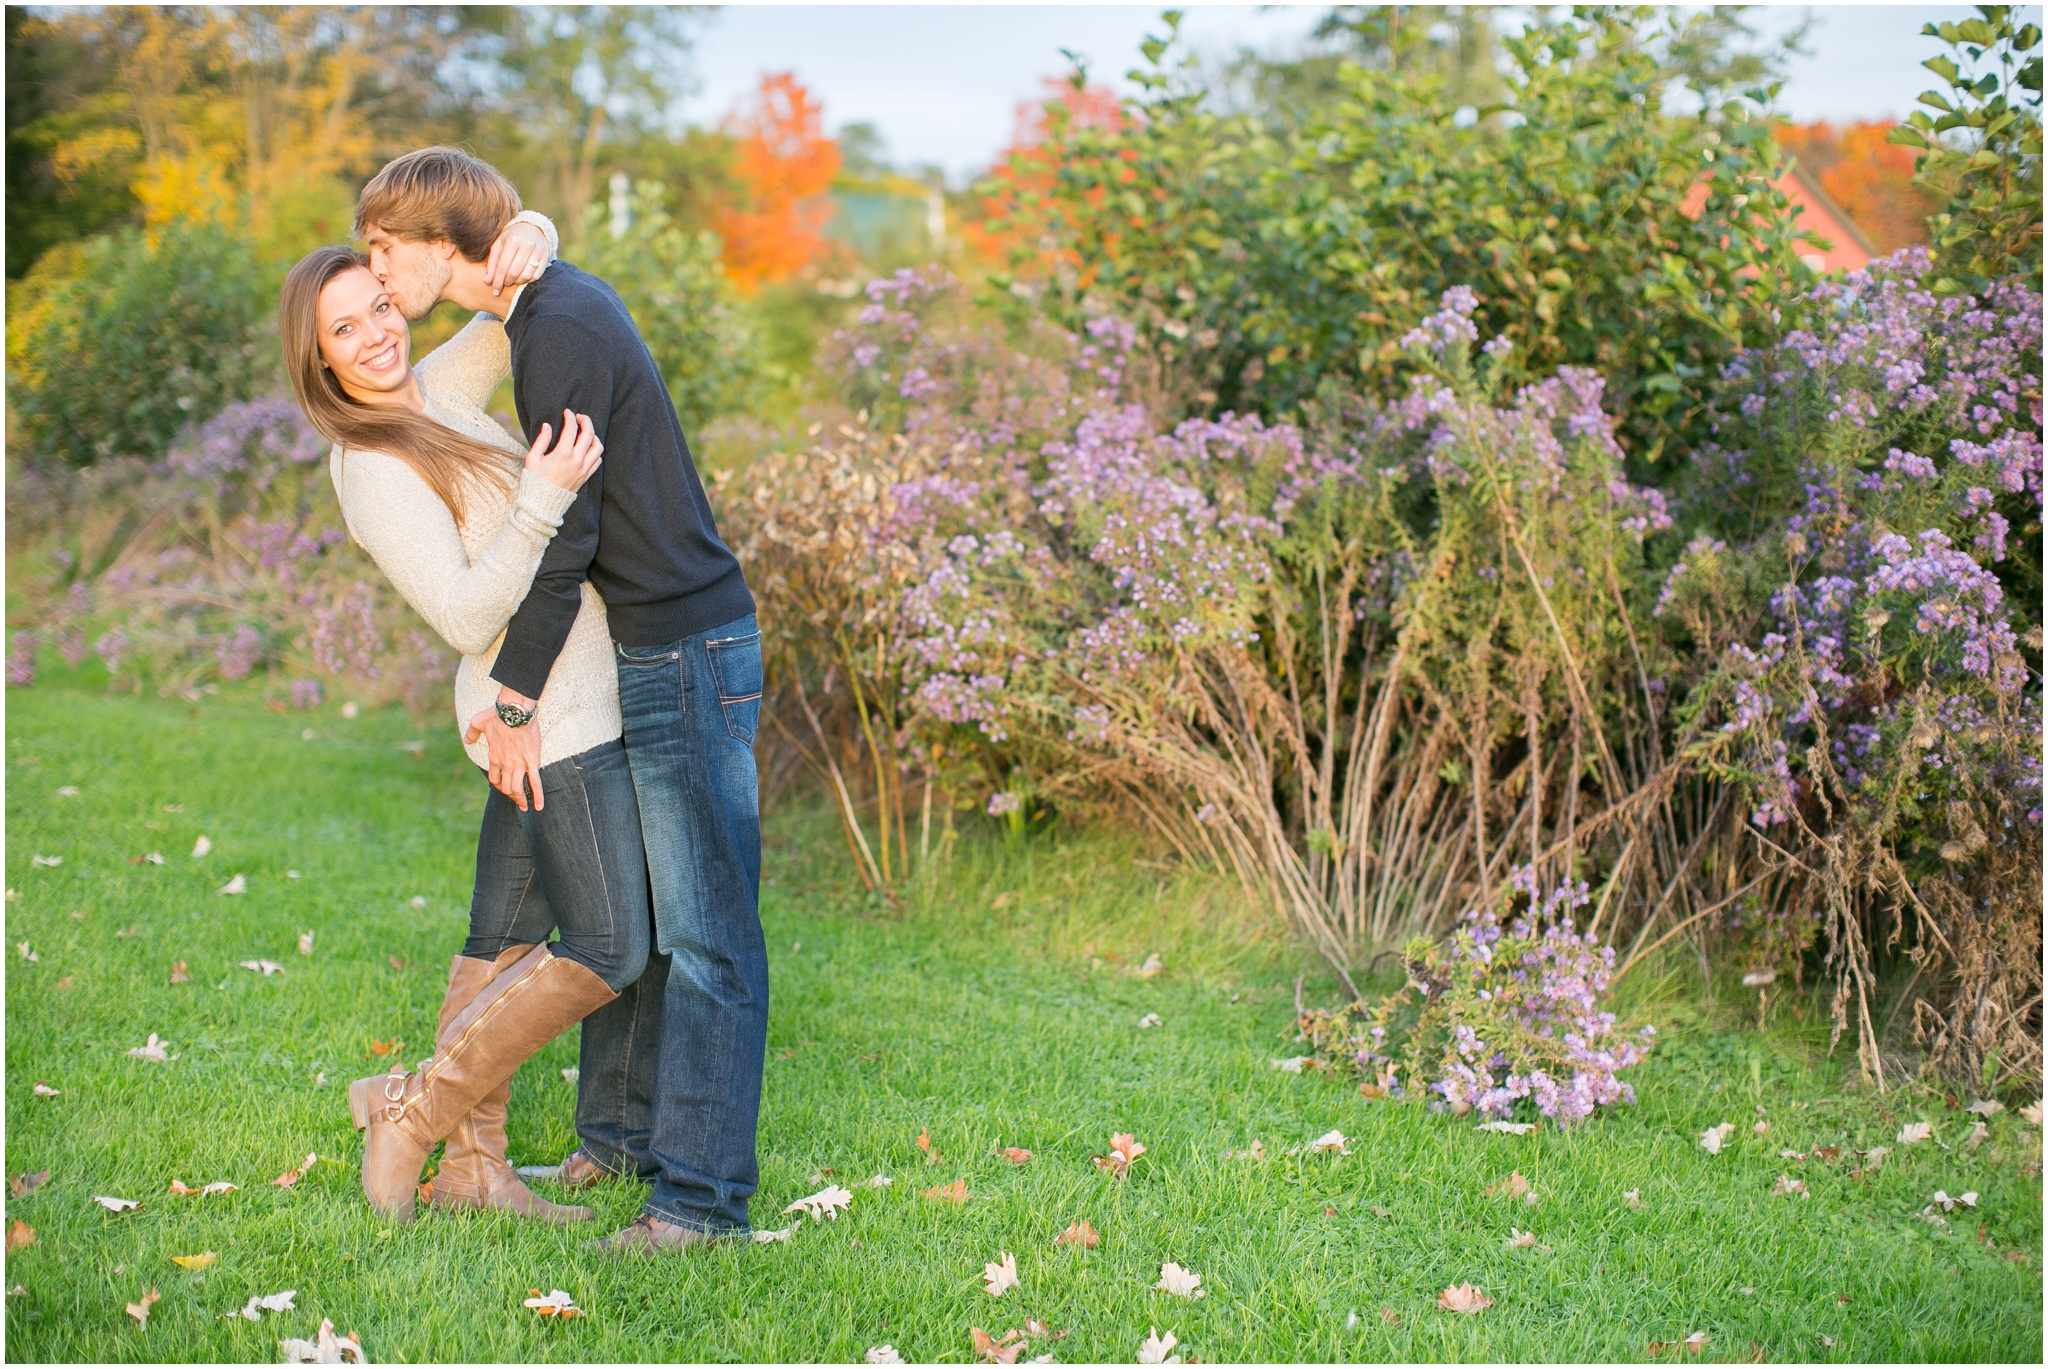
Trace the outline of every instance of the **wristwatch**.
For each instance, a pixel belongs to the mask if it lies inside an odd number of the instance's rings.
[[[509,702],[500,701],[495,704],[498,717],[506,727],[515,729],[524,726],[534,718],[534,711]]]

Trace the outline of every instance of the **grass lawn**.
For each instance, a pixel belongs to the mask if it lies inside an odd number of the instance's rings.
[[[1130,1363],[1151,1326],[1204,1360],[1636,1360],[1650,1343],[1709,1333],[1705,1359],[2041,1361],[2041,1135],[2007,1110],[1973,1150],[1966,1116],[1931,1094],[1862,1092],[1824,1058],[1825,1032],[1795,1018],[1747,1033],[1697,994],[1697,972],[1629,986],[1665,1043],[1634,1078],[1642,1100],[1567,1134],[1497,1135],[1418,1107],[1367,1102],[1343,1079],[1278,1072],[1297,974],[1312,967],[1215,884],[1146,864],[1106,837],[964,845],[931,894],[890,910],[852,889],[831,823],[799,808],[770,819],[764,903],[774,994],[756,1226],[827,1181],[895,1180],[786,1241],[643,1262],[609,1262],[582,1247],[638,1210],[637,1186],[608,1187],[594,1231],[428,1212],[408,1231],[372,1218],[359,1194],[345,1083],[380,1066],[370,1043],[403,1037],[408,1060],[424,1054],[464,916],[483,784],[444,725],[421,732],[395,713],[269,713],[251,699],[111,699],[60,678],[7,694],[6,1170],[52,1176],[7,1208],[36,1238],[6,1258],[5,1351],[10,1361],[275,1360],[280,1336],[310,1336],[322,1317],[358,1334],[373,1360],[854,1360],[884,1341],[912,1360],[970,1360],[970,1325],[999,1333],[1035,1317],[1070,1333],[1025,1355]],[[573,1038],[563,1037],[520,1074],[510,1133],[516,1162],[552,1162],[571,1146]],[[1876,1173],[1778,1154],[1823,1144],[1895,1147]],[[1122,1183],[1091,1165],[1117,1130],[1148,1146]],[[566,1323],[523,1310],[529,1290],[566,1289],[589,1315]],[[1476,1316],[1437,1311],[1438,1291],[1469,1280],[1495,1301]],[[256,1324],[220,1314],[288,1288],[297,1307]],[[1199,1301],[1152,1290],[1166,1260],[1200,1273]],[[1917,1217],[1935,1189],[1980,1196],[1941,1227]],[[1013,1251],[1022,1286],[991,1300],[981,1271]],[[1349,1137],[1350,1156],[1283,1154],[1334,1127]],[[1053,1245],[1076,1218],[1100,1230],[1099,1249]],[[155,1031],[178,1058],[154,1064],[124,1054]],[[1721,1121],[1737,1124],[1726,1150],[1710,1157],[1694,1138]],[[174,1197],[171,1181],[237,1183],[227,1196]],[[1513,1170],[1533,1184],[1534,1203],[1488,1195]],[[144,1329],[122,1310],[152,1285],[162,1293]],[[312,1151],[322,1158],[294,1188],[268,1182]],[[973,1196],[964,1206],[919,1196],[960,1178]],[[1934,1141],[1898,1146],[1902,1123],[1935,1122]],[[1781,1172],[1807,1182],[1806,1198],[1771,1195]],[[1155,951],[1167,970],[1142,980],[1125,969]],[[219,1261],[194,1273],[171,1260],[206,1250]],[[113,1214],[94,1195],[140,1199],[139,1210]],[[1541,1247],[1507,1248],[1511,1227],[1532,1231]],[[1270,1159],[1225,1160],[1257,1137]],[[941,1158],[929,1164],[914,1142],[926,1127]],[[993,1153],[1006,1145],[1035,1152],[1021,1167]],[[284,965],[270,977],[237,966],[255,958]],[[240,873],[246,894],[214,893]]]

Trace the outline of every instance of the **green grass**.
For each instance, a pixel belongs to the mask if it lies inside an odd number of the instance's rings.
[[[1635,1360],[1650,1341],[1710,1332],[1709,1359],[2041,1360],[2039,1134],[2007,1111],[1978,1150],[1961,1145],[1967,1119],[1935,1097],[1855,1091],[1795,1020],[1765,1036],[1719,1029],[1678,980],[1632,986],[1667,1042],[1635,1076],[1642,1100],[1569,1134],[1493,1135],[1420,1107],[1368,1103],[1341,1079],[1278,1073],[1296,974],[1311,967],[1219,886],[1157,868],[1107,837],[965,845],[929,895],[890,909],[850,888],[831,825],[800,807],[770,821],[764,903],[774,994],[756,1225],[831,1178],[896,1178],[789,1241],[638,1263],[608,1262],[581,1247],[637,1210],[636,1187],[604,1190],[599,1230],[552,1230],[486,1214],[427,1214],[409,1231],[373,1220],[359,1195],[343,1086],[375,1068],[370,1041],[403,1036],[411,1059],[430,1038],[448,957],[460,941],[482,784],[442,725],[419,731],[394,714],[270,714],[251,701],[108,698],[63,681],[8,693],[6,1168],[53,1176],[8,1209],[38,1236],[6,1263],[6,1354],[11,1361],[276,1360],[279,1336],[307,1336],[325,1315],[381,1360],[854,1360],[881,1341],[918,1360],[968,1360],[970,1324],[999,1332],[1035,1316],[1072,1333],[1049,1348],[1063,1361],[1130,1361],[1153,1325],[1205,1360]],[[521,1073],[512,1118],[515,1161],[553,1161],[571,1145],[573,1040],[565,1036]],[[1947,1144],[1898,1148],[1875,1175],[1776,1158],[1780,1146],[1891,1144],[1901,1122],[1924,1116]],[[1942,1231],[1914,1217],[1934,1189],[1979,1191],[1981,1206]],[[1090,1164],[1118,1129],[1150,1147],[1122,1184]],[[529,1289],[567,1289],[590,1315],[562,1324],[521,1309]],[[1150,1289],[1166,1259],[1200,1272],[1208,1297],[1187,1302]],[[1497,1301],[1474,1317],[1436,1311],[1437,1291],[1469,1280]],[[257,1325],[217,1314],[288,1287],[298,1308]],[[1023,1286],[995,1302],[980,1290],[981,1267],[1014,1251]],[[1289,1158],[1281,1152],[1334,1127],[1352,1139],[1350,1157]],[[1081,1217],[1103,1233],[1098,1250],[1054,1249],[1053,1236]],[[964,1208],[920,1198],[919,1190],[964,1177],[975,1197]],[[1721,1120],[1739,1124],[1728,1152],[1708,1157],[1693,1136]],[[1514,1169],[1535,1185],[1534,1206],[1486,1195]],[[170,1180],[239,1183],[227,1197],[173,1198]],[[180,1056],[160,1065],[124,1056],[154,1030]],[[151,1284],[164,1295],[143,1330],[122,1311]],[[294,1189],[267,1183],[311,1150],[324,1158]],[[1769,1196],[1781,1170],[1808,1180],[1810,1200]],[[1555,1253],[1504,1248],[1511,1226],[1529,1229]],[[1257,1137],[1273,1155],[1263,1165],[1221,1158]],[[1168,970],[1144,981],[1122,969],[1155,950]],[[193,1274],[170,1259],[207,1249],[219,1263]],[[118,1216],[91,1202],[100,1193],[144,1201]],[[928,1166],[913,1143],[926,1126],[944,1159]],[[286,965],[273,979],[236,967],[252,957]],[[1037,1152],[1022,1168],[992,1155],[1007,1144]],[[1760,1105],[1773,1123],[1767,1140],[1748,1134]],[[246,895],[213,893],[241,871]]]

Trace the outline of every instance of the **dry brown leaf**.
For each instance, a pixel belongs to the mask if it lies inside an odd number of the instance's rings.
[[[33,1192],[48,1182],[52,1171],[45,1170],[20,1174],[10,1178],[8,1185],[10,1193],[17,1198],[22,1198]]]
[[[2041,1099],[2019,1107],[2019,1114],[2028,1124],[2038,1128],[2042,1127],[2043,1112]]]
[[[94,1195],[92,1200],[108,1210],[117,1213],[140,1209],[143,1205],[138,1201],[109,1196]]]
[[[12,1253],[26,1248],[36,1242],[36,1231],[24,1221],[18,1218],[11,1221],[8,1227],[5,1242],[6,1251]]]
[[[1705,1331],[1697,1331],[1682,1339],[1668,1342],[1652,1341],[1645,1344],[1646,1355],[1654,1357],[1669,1354],[1701,1354],[1713,1338]]]
[[[60,1096],[62,1092],[43,1081],[38,1080],[33,1087],[32,1092],[35,1096],[48,1097]]]
[[[1810,1153],[1814,1158],[1829,1163],[1835,1162],[1841,1157],[1842,1149],[1840,1145],[1826,1145],[1824,1146],[1815,1146]]]
[[[347,1337],[337,1337],[331,1321],[323,1317],[314,1340],[292,1338],[278,1341],[284,1363],[349,1364],[363,1365],[369,1363],[358,1337],[353,1331]]]
[[[1009,1289],[1019,1287],[1020,1283],[1015,1258],[1011,1252],[1003,1251],[999,1261],[985,1262],[983,1277],[985,1291],[991,1296],[1000,1297]]]
[[[1622,1196],[1625,1204],[1632,1209],[1639,1209],[1641,1205],[1640,1189],[1626,1190]]]
[[[172,1262],[187,1270],[202,1270],[215,1264],[218,1259],[217,1253],[209,1250],[197,1254],[171,1257]]]
[[[1516,1169],[1511,1175],[1491,1186],[1485,1191],[1487,1196],[1494,1196],[1510,1198],[1525,1198],[1533,1191],[1527,1180]]]
[[[1806,1183],[1802,1180],[1793,1179],[1788,1175],[1780,1173],[1771,1191],[1772,1196],[1797,1196],[1803,1199],[1810,1198]]]
[[[179,984],[191,982],[186,961],[178,960],[172,967],[170,978],[171,984]]]
[[[1477,1313],[1492,1305],[1494,1301],[1485,1295],[1477,1286],[1467,1283],[1447,1287],[1437,1298],[1437,1306],[1442,1310],[1464,1314]]]
[[[1728,1137],[1734,1131],[1734,1123],[1721,1123],[1702,1132],[1699,1136],[1699,1145],[1710,1155],[1719,1154]]]
[[[395,955],[391,955],[388,959],[392,969],[400,971],[404,970],[407,966],[408,962],[404,959]]]
[[[1931,1139],[1933,1132],[1933,1124],[1922,1121],[1905,1124],[1899,1132],[1896,1139],[1900,1145],[1913,1145]]]
[[[585,1315],[566,1292],[556,1289],[544,1295],[537,1289],[532,1289],[529,1297],[523,1301],[523,1306],[534,1311],[539,1315],[556,1317],[566,1320]]]
[[[1014,1146],[1001,1149],[998,1153],[1009,1162],[1014,1165],[1021,1165],[1032,1159],[1034,1152],[1028,1149]]]
[[[1147,1148],[1130,1133],[1114,1133],[1110,1139],[1110,1154],[1093,1158],[1094,1165],[1119,1180],[1124,1178],[1135,1159],[1146,1152]]]
[[[153,1286],[142,1295],[140,1301],[126,1304],[126,1313],[136,1320],[140,1328],[146,1328],[151,1308],[162,1298],[158,1290]]]
[[[1073,1221],[1055,1240],[1055,1244],[1068,1244],[1083,1249],[1092,1248],[1100,1244],[1101,1238],[1088,1219]]]
[[[373,1038],[370,1049],[374,1055],[383,1056],[402,1052],[404,1044],[402,1038],[393,1037],[389,1042]]]
[[[1135,976],[1143,978],[1152,978],[1161,973],[1165,968],[1163,960],[1157,953],[1150,953],[1140,966],[1136,967],[1132,972]]]
[[[942,1186],[937,1186],[922,1191],[921,1196],[937,1200],[961,1204],[968,1203],[970,1196],[965,1178],[961,1178]]]
[[[999,1364],[1015,1364],[1027,1345],[1020,1331],[1009,1329],[998,1339],[980,1328],[971,1326],[970,1333],[975,1356],[979,1362]]]
[[[871,1365],[887,1365],[904,1363],[900,1355],[892,1345],[885,1343],[868,1348],[864,1355],[864,1362]]]
[[[1151,1287],[1157,1291],[1161,1291],[1184,1298],[1201,1298],[1206,1296],[1206,1290],[1200,1288],[1202,1276],[1173,1262],[1166,1262],[1162,1266],[1159,1280]]]
[[[1401,1317],[1389,1307],[1383,1306],[1378,1309],[1378,1315],[1383,1322],[1389,1325],[1398,1325]]]
[[[934,1165],[940,1163],[941,1156],[931,1141],[928,1126],[921,1130],[916,1142],[919,1149],[925,1154],[927,1164]]]
[[[1029,1337],[1056,1341],[1068,1335],[1068,1330],[1055,1330],[1047,1323],[1035,1318],[1027,1318],[1024,1327],[1025,1334]]]
[[[784,1214],[801,1212],[807,1215],[815,1222],[821,1220],[834,1220],[840,1211],[845,1209],[851,1202],[853,1195],[849,1190],[836,1184],[832,1184],[811,1195],[793,1202],[783,1210]]]
[[[158,1063],[174,1060],[179,1056],[167,1052],[167,1043],[163,1041],[152,1031],[144,1045],[129,1049],[125,1054],[130,1057]]]
[[[1156,1327],[1152,1327],[1140,1348],[1137,1360],[1138,1364],[1175,1364],[1180,1362],[1180,1357],[1170,1354],[1178,1344],[1177,1335],[1170,1331],[1161,1338]]]

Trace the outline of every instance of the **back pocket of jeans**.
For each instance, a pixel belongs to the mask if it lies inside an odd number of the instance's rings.
[[[763,689],[763,666],[759,632],[740,637],[706,642],[707,653],[727,728],[734,738],[750,746],[754,739]]]

